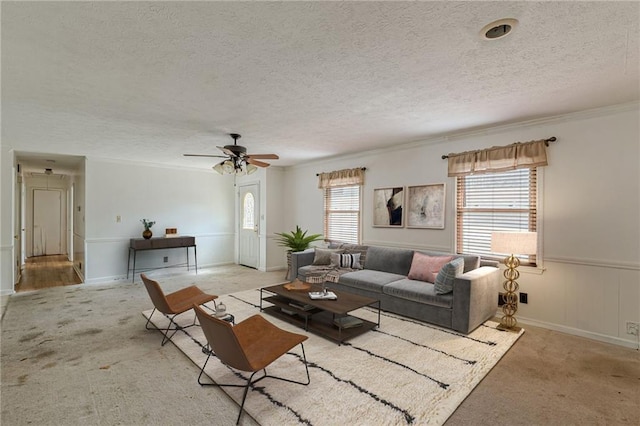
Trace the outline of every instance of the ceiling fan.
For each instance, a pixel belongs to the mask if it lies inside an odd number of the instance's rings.
[[[239,134],[233,133],[229,134],[234,141],[233,145],[226,145],[223,147],[217,146],[225,155],[193,154],[183,154],[184,156],[199,157],[225,158],[225,160],[213,166],[213,170],[221,174],[250,174],[256,171],[258,167],[267,167],[271,164],[259,160],[266,159],[279,159],[279,156],[275,154],[248,154],[245,147],[237,144],[237,140],[242,136]]]

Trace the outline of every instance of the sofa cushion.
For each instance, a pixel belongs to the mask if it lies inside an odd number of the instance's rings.
[[[345,251],[341,249],[330,249],[316,248],[315,251],[314,259],[312,264],[317,266],[318,265],[331,265],[331,254],[336,253],[342,253]]]
[[[383,287],[383,293],[394,297],[446,308],[451,308],[453,303],[453,294],[438,295],[435,290],[435,285],[421,281],[406,279],[402,279],[388,284]]]
[[[398,274],[406,277],[410,268],[413,256],[413,250],[388,247],[370,246],[367,251],[367,259],[364,265],[365,269],[387,272],[394,274]]]
[[[362,269],[360,262],[360,253],[349,254],[343,253],[331,253],[331,265],[338,268],[357,269]]]
[[[414,252],[410,270],[408,274],[408,278],[414,280],[423,281],[431,283],[435,283],[436,277],[442,266],[449,262],[453,259],[453,256],[431,256],[418,252]]]
[[[443,266],[438,273],[434,284],[436,293],[439,294],[446,294],[453,291],[453,284],[456,276],[463,274],[464,264],[464,260],[461,256],[452,260]]]
[[[381,293],[384,285],[405,278],[405,276],[391,273],[364,269],[352,272],[349,272],[341,275],[338,282],[343,285],[365,290],[367,290]]]

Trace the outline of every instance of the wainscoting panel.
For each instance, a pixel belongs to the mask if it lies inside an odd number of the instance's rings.
[[[637,348],[637,337],[626,334],[626,321],[640,321],[640,271],[623,266],[619,267],[596,265],[589,265],[585,262],[559,263],[545,259],[545,271],[542,275],[523,273],[519,277],[520,291],[528,293],[528,304],[519,304],[517,316],[522,323],[528,323],[595,339]]]
[[[86,240],[87,251],[86,256],[86,283],[92,283],[106,282],[127,279],[127,267],[129,252],[129,238],[103,238]],[[198,263],[199,268],[223,264],[233,263],[233,250],[234,234],[204,234],[195,236],[196,240]],[[138,251],[136,257],[136,275],[146,269],[174,267],[186,269],[187,253],[186,249],[168,249],[161,250]],[[189,248],[189,259],[190,267],[195,266],[193,248]],[[164,263],[164,257],[168,257],[168,262]],[[131,258],[131,269],[133,260]]]

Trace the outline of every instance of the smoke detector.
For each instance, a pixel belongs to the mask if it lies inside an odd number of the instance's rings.
[[[480,32],[481,38],[485,40],[495,40],[503,38],[512,32],[518,24],[518,20],[513,18],[505,18],[492,22],[484,26]]]

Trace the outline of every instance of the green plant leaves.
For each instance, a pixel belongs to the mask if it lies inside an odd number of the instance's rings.
[[[294,252],[306,250],[312,242],[323,239],[321,234],[315,234],[307,235],[307,231],[303,231],[299,226],[296,226],[296,230],[291,232],[275,233],[279,238],[276,239],[279,246],[287,247],[288,251]]]

